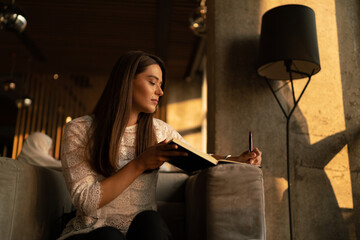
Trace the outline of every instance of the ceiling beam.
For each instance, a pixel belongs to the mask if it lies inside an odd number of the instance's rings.
[[[156,37],[156,43],[155,49],[157,57],[158,55],[166,64],[167,60],[167,53],[169,42],[170,26],[171,18],[171,14],[172,0],[158,0],[157,3],[157,16]]]

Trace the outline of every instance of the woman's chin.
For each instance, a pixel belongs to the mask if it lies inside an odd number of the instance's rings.
[[[142,112],[144,113],[151,114],[156,112],[157,108],[153,109],[148,109]]]

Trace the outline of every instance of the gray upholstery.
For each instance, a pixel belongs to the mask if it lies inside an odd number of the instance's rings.
[[[35,167],[19,161],[8,158],[0,157],[0,239],[10,240],[54,239],[60,233],[61,227],[61,218],[64,212],[70,212],[71,208],[71,202],[62,173],[57,171],[39,167]]]
[[[257,167],[246,164],[223,164],[199,172],[191,176],[189,176],[184,173],[162,173],[159,175],[157,199],[158,197],[158,211],[163,215],[174,235],[174,240],[181,239],[196,240],[200,239],[219,240],[265,239],[265,206],[262,171]]]
[[[175,240],[186,239],[190,240],[197,239],[265,239],[264,193],[261,170],[253,166],[241,164],[226,164],[207,169],[191,176],[181,172],[160,172],[157,190],[158,210],[167,222]],[[8,158],[0,158],[0,239],[9,240],[53,239],[59,234],[62,222],[63,213],[71,212],[71,203],[62,174],[53,170],[33,166]]]
[[[187,240],[204,239],[213,240],[217,239],[226,240],[265,239],[265,206],[262,171],[258,167],[246,164],[225,164],[207,169],[195,175],[191,176],[187,182],[186,191],[187,223]]]
[[[188,178],[187,174],[179,172],[160,172],[157,187],[157,193],[158,211],[162,216],[167,223],[174,237],[174,240],[186,239],[186,235],[185,233],[186,229],[185,224],[186,220],[185,216],[186,212],[185,199],[185,192],[186,182]]]

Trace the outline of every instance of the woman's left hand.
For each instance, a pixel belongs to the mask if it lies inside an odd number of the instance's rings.
[[[236,160],[243,163],[247,163],[252,165],[259,166],[260,168],[262,161],[262,153],[258,148],[254,148],[252,152],[248,151],[247,151],[243,153],[239,156],[238,156]]]

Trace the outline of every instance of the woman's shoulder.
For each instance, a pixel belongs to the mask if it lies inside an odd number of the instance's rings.
[[[67,125],[71,126],[72,125],[78,125],[91,126],[92,122],[93,122],[93,118],[89,115],[84,115],[86,116],[82,116],[74,119],[66,124]]]
[[[93,119],[92,116],[88,115],[83,115],[85,116],[78,117],[69,122],[70,123],[92,123]]]
[[[155,118],[154,117],[153,122],[155,129],[167,128],[174,129],[171,126],[162,120]]]
[[[78,147],[80,143],[82,147],[83,146],[87,143],[89,134],[89,129],[91,128],[92,118],[92,117],[88,115],[76,118],[69,122],[65,125],[64,133],[62,137],[63,144],[62,147],[66,145],[69,149],[69,145],[71,147]]]
[[[165,139],[169,139],[182,137],[180,135],[175,129],[165,122],[159,119],[154,118],[154,122],[153,120],[154,125],[155,133],[159,142],[163,141]]]
[[[88,115],[86,115],[74,119],[66,124],[65,128],[65,132],[69,132],[68,131],[80,133],[80,132],[84,133],[88,131],[93,121],[92,117]]]

